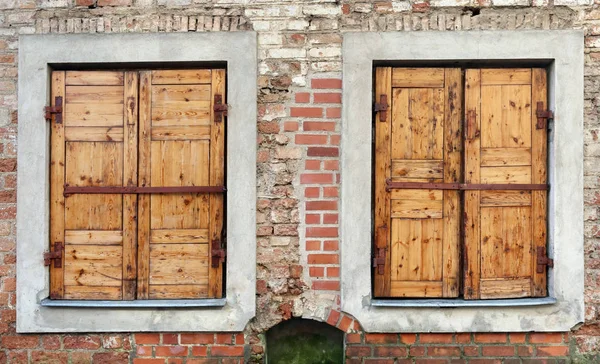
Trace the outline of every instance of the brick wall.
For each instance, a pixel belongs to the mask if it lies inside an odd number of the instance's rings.
[[[0,0],[0,363],[233,363],[264,360],[265,332],[274,325],[293,316],[325,321],[346,333],[348,363],[554,363],[586,358],[588,363],[600,362],[600,144],[597,137],[600,133],[600,11],[593,0],[425,0],[403,1],[273,0]],[[339,250],[344,246],[338,235],[340,174],[339,167],[341,116],[341,41],[345,31],[435,31],[517,29],[564,29],[585,29],[586,35],[585,97],[585,202],[586,324],[570,333],[447,334],[371,334],[362,332],[359,322],[339,310]],[[257,315],[242,333],[169,333],[50,335],[19,335],[15,333],[15,270],[16,252],[15,229],[17,68],[18,34],[47,33],[184,32],[249,30],[257,31],[259,41],[257,207]]]

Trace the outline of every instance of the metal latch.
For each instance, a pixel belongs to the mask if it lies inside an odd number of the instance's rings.
[[[387,96],[386,94],[382,94],[381,96],[380,94],[380,102],[378,103],[374,103],[373,107],[373,111],[376,113],[380,112],[379,118],[380,122],[386,122],[387,120],[387,111],[389,107],[389,105],[387,101]]]
[[[214,239],[213,241],[212,239],[211,250],[211,264],[212,268],[218,268],[221,263],[223,263],[225,258],[226,254],[225,250],[221,247],[221,243],[219,239]]]
[[[51,265],[51,261],[54,261],[54,268],[62,268],[63,246],[62,242],[54,242],[54,244],[50,252],[45,252],[43,255],[44,261],[44,265],[47,266]]]
[[[547,127],[547,120],[549,119],[553,119],[554,117],[553,112],[544,108],[544,103],[540,100],[538,103],[537,101],[536,116],[537,118],[536,129],[546,129]]]
[[[377,268],[377,274],[382,275],[384,274],[385,270],[386,252],[386,248],[376,248],[375,251],[375,255],[373,258],[373,268]]]
[[[554,262],[553,259],[547,257],[546,250],[544,247],[538,247],[537,250],[537,265],[536,269],[537,273],[544,273],[544,270],[545,266],[552,267],[554,266]]]
[[[46,121],[51,121],[52,119],[52,115],[55,115],[55,122],[58,124],[62,124],[63,103],[63,99],[62,96],[56,96],[55,99],[54,106],[48,106],[44,107],[45,117]]]
[[[214,115],[214,122],[220,122],[223,120],[223,116],[227,116],[228,105],[223,103],[223,99],[221,94],[215,94],[214,97],[214,103],[213,107]]]

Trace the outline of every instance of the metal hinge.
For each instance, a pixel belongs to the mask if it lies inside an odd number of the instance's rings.
[[[537,118],[536,129],[546,129],[548,125],[548,119],[553,119],[554,117],[553,112],[544,108],[544,103],[540,100],[538,103],[537,101],[536,116]]]
[[[56,96],[55,99],[54,106],[48,106],[44,107],[45,117],[46,121],[51,121],[52,119],[52,115],[55,115],[55,123],[60,124],[62,124],[63,103],[63,99],[62,96]]]
[[[219,122],[223,121],[223,116],[227,116],[228,106],[228,105],[223,103],[223,99],[222,95],[218,94],[214,94],[214,103],[213,107],[214,115],[214,122],[218,123]]]
[[[378,103],[374,103],[373,108],[374,113],[380,113],[379,118],[380,122],[386,122],[387,120],[387,113],[389,106],[388,102],[387,101],[387,96],[386,94],[382,94],[381,96],[380,94],[380,102]]]
[[[62,266],[63,250],[63,246],[62,242],[54,242],[53,246],[50,252],[45,252],[43,255],[44,261],[44,265],[48,267],[51,263],[51,261],[54,261],[54,267],[57,268],[61,268]]]
[[[221,241],[218,239],[214,239],[213,241],[212,239],[211,250],[211,264],[212,268],[218,268],[220,264],[224,262],[226,256],[226,252],[221,246]]]
[[[537,273],[544,273],[545,266],[552,267],[554,266],[554,262],[553,259],[547,257],[546,250],[544,247],[538,247],[537,250],[537,265],[536,269]]]
[[[384,274],[385,270],[386,252],[386,248],[375,248],[375,250],[373,260],[373,268],[377,268],[377,274],[382,275]]]

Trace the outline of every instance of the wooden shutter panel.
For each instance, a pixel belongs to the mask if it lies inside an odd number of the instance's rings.
[[[51,297],[70,299],[104,299],[109,300],[132,299],[135,291],[135,198],[116,194],[91,195],[77,194],[63,196],[64,186],[89,187],[120,186],[137,183],[136,173],[137,163],[136,143],[137,97],[137,77],[136,73],[112,72],[93,72],[57,71],[52,73],[52,99],[54,104],[55,96],[64,96],[63,123],[52,122],[51,149],[51,243],[62,242],[64,247],[62,268],[51,267]]]
[[[466,137],[465,176],[467,184],[546,184],[546,178],[546,129],[536,129],[536,108],[531,106],[541,102],[547,107],[546,84],[546,72],[542,69],[484,69],[466,71]],[[537,273],[536,251],[538,247],[546,248],[546,191],[516,190],[482,190],[465,190],[465,245],[466,249],[465,286],[465,299],[511,298],[546,295],[546,273]]]
[[[224,184],[224,122],[213,123],[213,102],[215,93],[225,96],[225,70],[161,70],[141,72],[140,119],[140,186],[164,187],[185,186],[219,186]],[[139,238],[139,274],[138,299],[221,297],[222,287],[222,265],[219,260],[213,269],[211,262],[212,240],[220,244],[223,214],[223,197],[206,194],[179,193],[181,194],[147,195],[140,196],[139,220],[138,232]]]
[[[376,101],[381,100],[381,95],[386,95],[389,103],[386,120],[378,113],[375,122],[375,253],[384,259],[383,274],[375,267],[375,295],[381,297],[454,297],[458,296],[459,258],[459,192],[427,189],[398,189],[386,190],[386,181],[407,182],[455,183],[460,181],[461,166],[460,119],[462,105],[461,92],[461,69],[426,68],[418,69],[385,67],[376,69]]]

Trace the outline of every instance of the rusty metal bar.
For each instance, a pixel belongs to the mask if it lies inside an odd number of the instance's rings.
[[[164,194],[187,193],[223,193],[227,190],[225,186],[184,186],[162,187],[148,187],[126,186],[98,187],[65,186],[63,194],[66,196],[74,194]]]
[[[416,182],[393,182],[388,179],[386,182],[386,190],[389,191],[393,189],[424,189],[447,190],[549,190],[549,184],[475,184],[453,183],[438,183]]]

